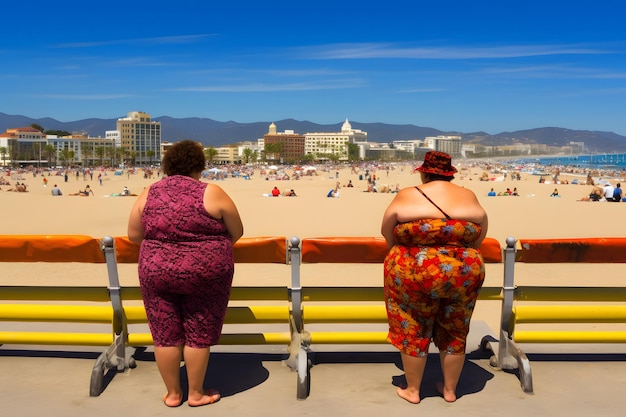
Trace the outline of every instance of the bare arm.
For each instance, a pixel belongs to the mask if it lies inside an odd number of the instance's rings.
[[[477,198],[474,193],[471,193],[473,197],[475,206],[477,211],[476,216],[476,220],[471,219],[480,225],[481,229],[481,233],[479,237],[474,244],[474,248],[479,248],[487,234],[488,230],[488,216],[486,212],[479,202]]]
[[[244,231],[242,222],[237,207],[233,201],[223,189],[216,185],[212,184],[208,184],[204,197],[204,203],[208,213],[215,218],[223,220],[230,237],[233,244],[240,239]]]
[[[481,227],[481,234],[477,240],[474,245],[475,248],[480,248],[481,245],[487,234],[488,226],[488,217],[486,213],[485,212],[484,219],[479,223]]]
[[[139,197],[138,197],[133,206],[130,213],[128,227],[128,238],[134,243],[140,245],[144,237],[144,233],[142,223],[142,214],[147,198],[149,188],[146,188]]]
[[[406,193],[401,190],[394,198],[387,208],[383,216],[381,228],[381,233],[385,239],[387,244],[388,249],[394,246],[395,242],[394,235],[394,229],[398,222],[397,212],[397,208],[403,201]]]

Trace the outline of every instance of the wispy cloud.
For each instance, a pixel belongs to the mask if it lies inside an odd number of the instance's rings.
[[[231,77],[234,75],[245,78],[262,76],[283,77],[303,78],[316,77],[328,77],[349,76],[354,74],[354,71],[340,69],[324,68],[311,68],[301,69],[297,68],[293,69],[285,68],[259,68],[237,67],[223,67],[221,68],[205,68],[186,71],[186,74],[197,75],[211,75],[223,77]]]
[[[87,94],[83,95],[77,94],[36,94],[35,96],[42,98],[50,99],[65,100],[107,100],[122,99],[126,98],[137,97],[136,95],[128,94]]]
[[[439,88],[416,88],[412,89],[407,89],[399,91],[397,93],[406,94],[428,93],[447,91],[447,89]]]
[[[388,43],[361,43],[357,44],[337,44],[295,49],[301,57],[312,59],[425,59],[447,60],[470,59],[495,59],[558,55],[582,55],[624,53],[620,51],[614,51],[606,48],[579,44],[547,45],[520,45],[498,46],[422,47],[409,47]]]
[[[502,75],[522,75],[534,78],[557,78],[580,79],[622,79],[626,78],[626,72],[622,72],[597,68],[582,67],[577,65],[565,65],[548,65],[526,66],[498,67],[494,67],[486,68],[480,71],[481,74]]]
[[[175,44],[184,44],[196,42],[205,38],[215,36],[214,34],[200,34],[196,35],[186,35],[161,37],[143,38],[120,39],[114,40],[93,41],[85,42],[77,42],[60,44],[53,46],[56,48],[79,48],[96,47],[122,45],[144,45]]]
[[[364,83],[360,80],[326,80],[318,82],[306,82],[281,84],[261,83],[248,84],[228,85],[215,85],[201,86],[183,87],[170,89],[167,91],[196,92],[239,92],[243,93],[258,92],[282,92],[301,91],[328,90],[345,89],[362,87]]]
[[[153,57],[133,57],[133,58],[113,60],[103,62],[103,65],[110,67],[167,67],[182,66],[183,64],[179,62],[173,61],[175,62],[165,61],[157,57],[157,61]]]

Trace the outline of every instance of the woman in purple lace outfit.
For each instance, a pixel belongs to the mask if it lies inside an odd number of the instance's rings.
[[[192,141],[181,141],[171,146],[164,155],[162,166],[165,177],[148,188],[139,196],[131,211],[128,228],[128,239],[140,245],[138,272],[143,299],[154,343],[157,366],[168,391],[162,401],[170,407],[182,404],[183,394],[180,382],[180,363],[184,359],[187,370],[188,385],[187,402],[192,407],[217,402],[220,398],[218,391],[204,389],[203,385],[211,347],[219,342],[234,272],[233,244],[243,235],[243,226],[237,209],[233,201],[219,186],[199,181],[206,162],[202,146]]]

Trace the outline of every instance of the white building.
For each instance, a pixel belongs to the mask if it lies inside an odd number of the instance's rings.
[[[116,148],[120,148],[121,146],[121,135],[120,131],[116,130],[111,130],[113,131],[106,131],[105,134],[105,138],[108,139],[112,140],[114,143]]]
[[[332,154],[338,156],[340,160],[348,160],[348,144],[360,144],[367,143],[367,133],[357,129],[353,129],[347,118],[343,124],[340,132],[323,132],[305,133],[305,154],[313,155],[318,160],[328,159],[328,155]]]
[[[253,152],[256,152],[257,158],[258,159],[264,149],[264,138],[261,138],[256,141],[258,142],[247,141],[239,143],[237,147],[237,152],[239,157],[244,161],[244,150],[248,149]],[[257,162],[255,161],[249,161],[252,162]]]
[[[426,137],[424,141],[425,143],[425,147],[438,151],[447,153],[453,156],[457,156],[461,154],[461,136],[437,136],[435,137]]]
[[[415,150],[423,147],[424,141],[422,140],[416,139],[414,140],[397,140],[392,142],[393,148],[403,151],[411,153],[415,153]]]

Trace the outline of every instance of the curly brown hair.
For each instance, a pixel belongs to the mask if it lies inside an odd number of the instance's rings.
[[[206,165],[206,159],[202,145],[197,142],[189,140],[184,140],[174,144],[166,150],[161,164],[164,174],[168,176],[179,175],[190,176],[195,173],[203,171]]]

